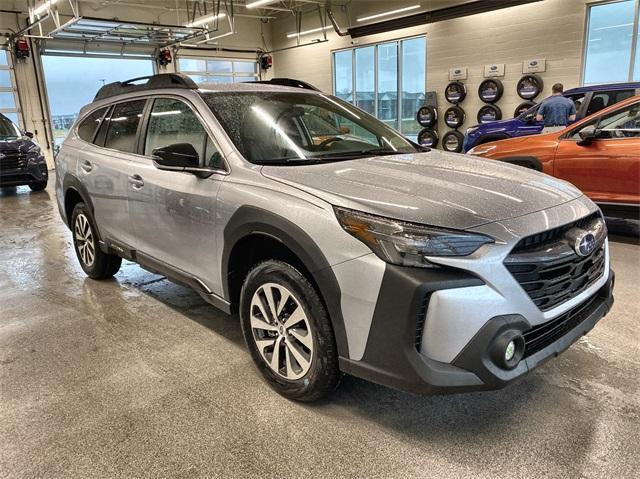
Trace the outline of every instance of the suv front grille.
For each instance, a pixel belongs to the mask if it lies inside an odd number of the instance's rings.
[[[27,160],[24,155],[20,154],[19,150],[6,150],[4,151],[0,151],[1,155],[0,156],[0,171],[6,170],[25,169]]]
[[[582,304],[577,306],[560,316],[543,324],[533,327],[524,333],[525,345],[524,358],[528,357],[543,349],[571,331],[589,316],[601,303],[599,293],[595,295]]]
[[[541,311],[547,311],[569,300],[584,291],[603,275],[605,266],[605,250],[603,241],[590,255],[584,257],[577,255],[568,245],[563,235],[572,228],[584,226],[598,218],[600,213],[596,213],[574,223],[525,238],[518,243],[505,262],[506,267]],[[553,251],[557,246],[563,253],[556,256],[549,256],[549,251]]]

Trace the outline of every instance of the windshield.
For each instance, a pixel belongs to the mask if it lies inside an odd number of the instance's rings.
[[[0,140],[7,140],[16,139],[22,136],[20,130],[4,115],[0,114]]]
[[[335,98],[324,95],[301,92],[231,92],[227,93],[204,93],[203,97],[238,149],[248,161],[257,164],[292,163],[334,161],[377,155],[412,153],[418,151],[416,146],[380,121],[347,103]]]

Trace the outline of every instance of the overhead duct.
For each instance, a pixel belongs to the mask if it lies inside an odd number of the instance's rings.
[[[357,38],[370,35],[388,32],[396,30],[468,16],[541,1],[543,0],[479,0],[459,5],[411,15],[389,20],[361,26],[349,28],[346,32],[341,31],[338,26],[330,9],[327,9],[327,13],[335,30],[338,35],[343,36],[349,35],[353,38]]]

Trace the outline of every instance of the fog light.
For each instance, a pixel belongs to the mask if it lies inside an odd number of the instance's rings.
[[[525,342],[521,332],[515,329],[511,329],[503,332],[496,337],[491,344],[489,349],[490,355],[494,363],[503,369],[510,370],[516,368],[524,356]]]
[[[516,347],[515,343],[512,339],[508,344],[505,350],[505,353],[504,358],[507,363],[511,361],[512,360],[514,356],[516,351]]]

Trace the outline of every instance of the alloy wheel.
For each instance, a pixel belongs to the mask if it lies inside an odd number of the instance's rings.
[[[95,245],[93,233],[88,219],[84,214],[80,213],[76,217],[74,228],[75,236],[75,242],[79,256],[82,262],[86,267],[90,267],[93,265],[95,258]]]
[[[253,339],[262,357],[273,372],[288,380],[297,380],[304,376],[310,369],[314,354],[313,338],[309,321],[305,312],[299,301],[291,291],[282,285],[274,283],[265,283],[256,290],[252,298],[250,309],[250,320]]]

